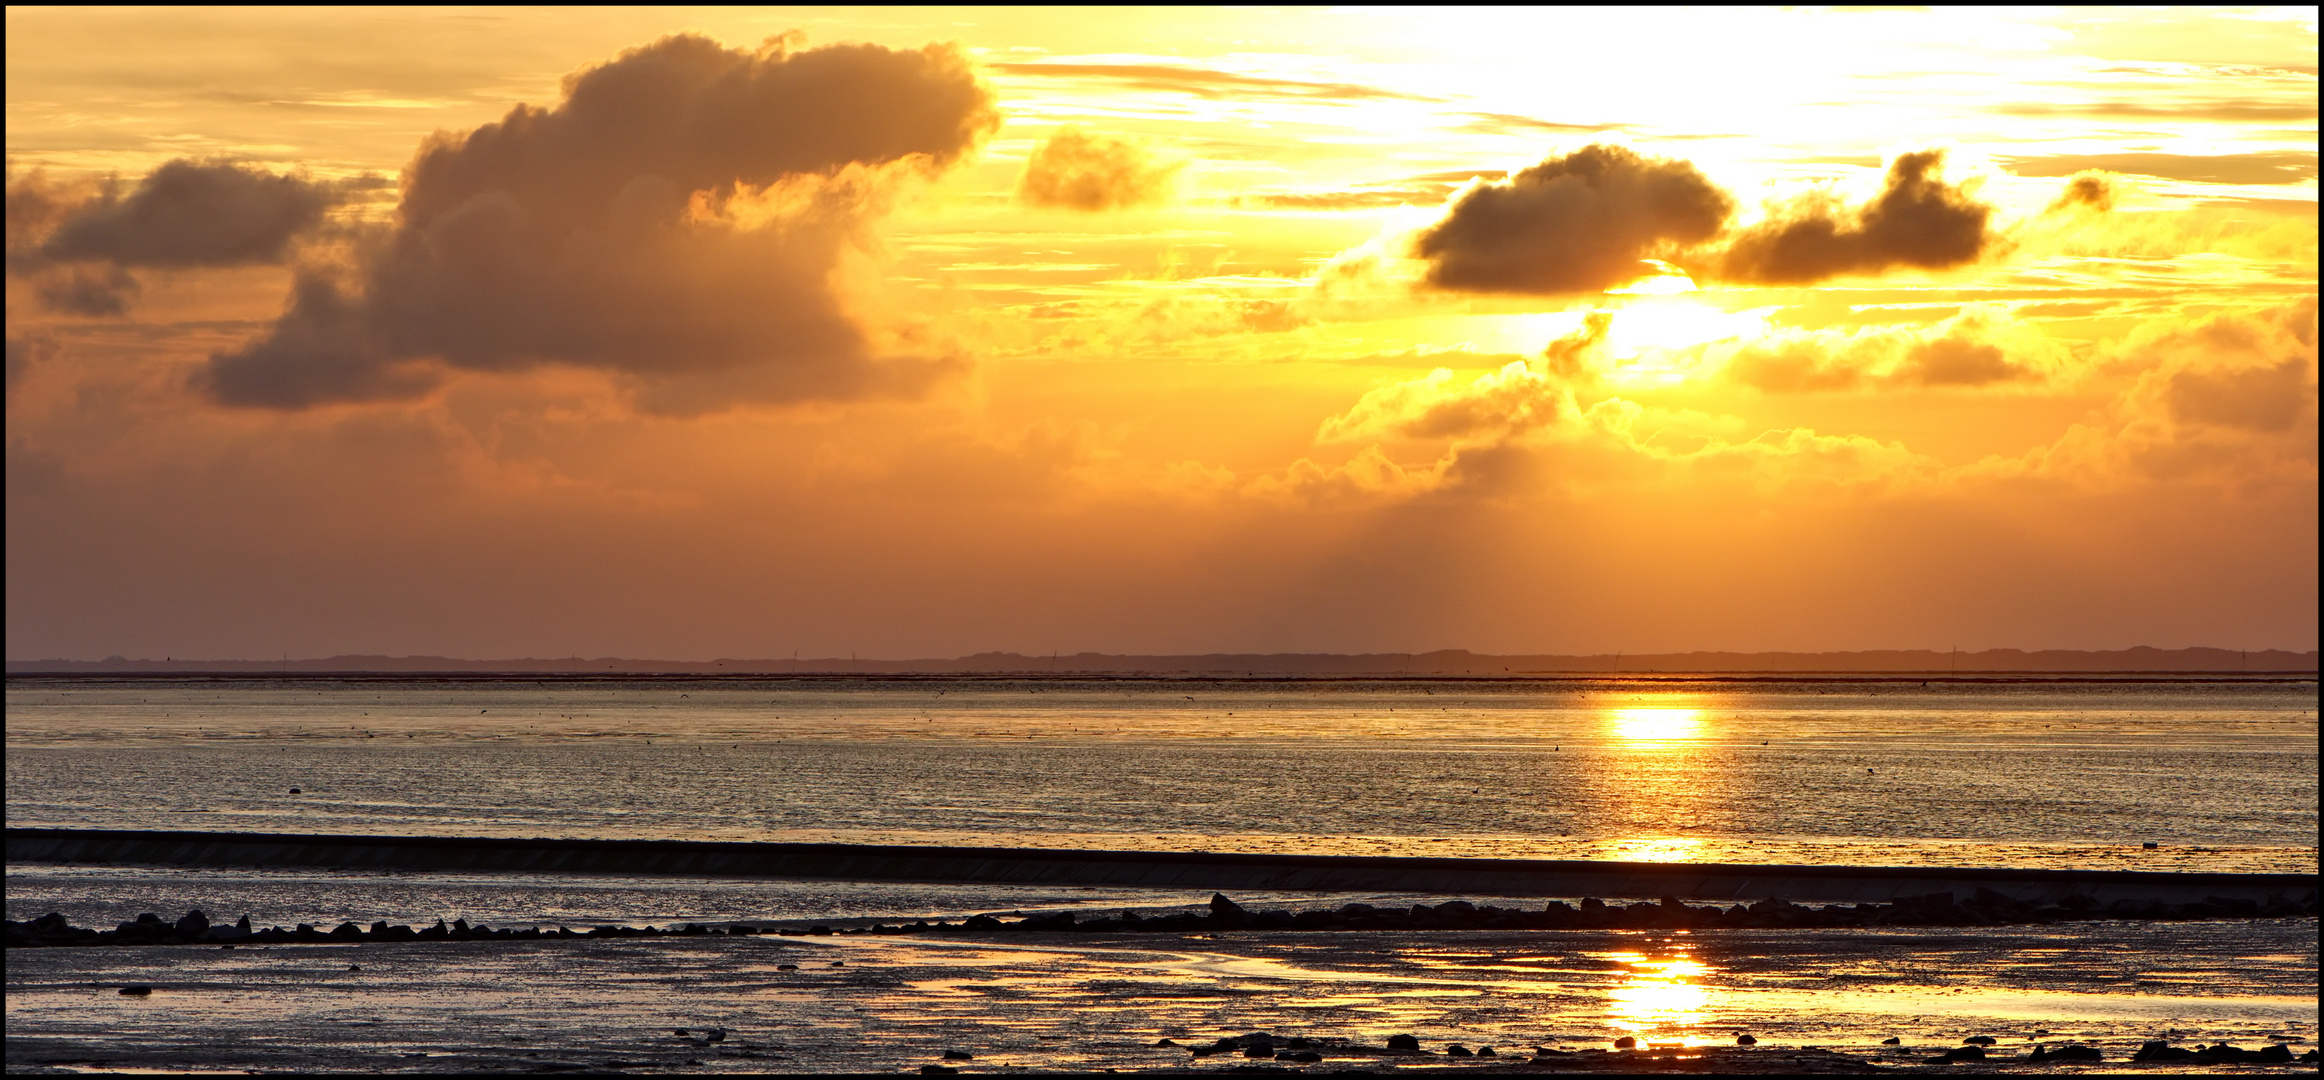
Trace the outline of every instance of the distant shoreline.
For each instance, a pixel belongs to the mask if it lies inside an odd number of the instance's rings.
[[[473,660],[436,656],[343,655],[300,660],[51,659],[6,661],[7,675],[183,674],[187,675],[702,676],[895,676],[1488,677],[1515,678],[1599,677],[1874,676],[1975,679],[1999,676],[2156,676],[2313,675],[2319,671],[2319,651],[2136,648],[2104,651],[1999,649],[1954,653],[1934,650],[1560,655],[1492,655],[1451,649],[1420,653],[1127,655],[1088,653],[1045,657],[993,651],[949,659],[796,658],[683,661],[607,657]]]

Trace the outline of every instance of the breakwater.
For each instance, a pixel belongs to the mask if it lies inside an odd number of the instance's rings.
[[[1815,866],[1293,855],[642,840],[532,839],[9,828],[4,839],[9,863],[399,870],[526,874],[600,874],[1259,891],[1396,892],[1490,896],[1662,898],[1882,903],[1946,892],[1968,897],[1983,892],[2015,902],[2048,905],[2074,901],[2188,904],[2218,900],[2313,905],[2319,884],[2315,874],[2253,874],[1914,867]]]

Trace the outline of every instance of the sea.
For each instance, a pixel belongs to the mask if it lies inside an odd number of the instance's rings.
[[[1128,850],[2299,873],[2318,872],[2318,682],[2302,676],[1638,676],[1595,678],[791,677],[9,676],[6,695],[7,823],[19,826],[391,835],[752,840]],[[2075,1038],[2125,1053],[2147,1037],[2314,1045],[2318,949],[2315,919],[2170,924],[2115,922],[1955,931],[1252,933],[1197,940],[701,938],[575,942],[14,950],[8,963],[8,1068],[532,1071],[544,1066],[720,1071],[910,1069],[952,1049],[999,1068],[1150,1069],[1204,1064],[1158,1043],[1261,1031],[1379,1045],[1392,1032],[1473,1046],[1731,1045],[1736,1034],[1897,1059],[1983,1033],[2020,1047]],[[213,921],[531,925],[947,918],[989,912],[1194,910],[1208,892],[877,883],[8,864],[7,918],[59,912],[81,926],[202,909]],[[1434,902],[1451,897],[1251,893],[1247,908]]]

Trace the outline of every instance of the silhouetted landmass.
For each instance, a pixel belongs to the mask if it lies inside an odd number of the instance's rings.
[[[2211,648],[2161,649],[2142,647],[2110,651],[1997,649],[1956,653],[1934,650],[1885,650],[1846,652],[1698,652],[1658,654],[1496,655],[1449,649],[1423,653],[1126,655],[1087,653],[1046,656],[991,651],[953,659],[732,659],[685,661],[597,658],[471,660],[436,656],[345,655],[302,660],[133,660],[115,656],[100,660],[7,660],[7,673],[246,673],[769,674],[1073,674],[1339,676],[1498,676],[1677,673],[2185,673],[2314,673],[2319,669],[2319,652],[2245,651]]]

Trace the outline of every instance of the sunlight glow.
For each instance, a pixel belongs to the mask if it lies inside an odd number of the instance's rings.
[[[1639,298],[1617,309],[1608,332],[1607,345],[1612,356],[1619,361],[1637,361],[1656,353],[1681,350],[1719,340],[1758,336],[1767,329],[1764,317],[1754,312],[1727,312],[1689,297],[1693,284],[1683,279],[1661,279],[1683,282],[1686,289],[1667,292],[1639,291]],[[1691,361],[1676,366],[1664,357],[1662,363],[1646,365],[1663,371],[1692,366]]]
[[[1702,709],[1654,707],[1615,710],[1610,716],[1612,734],[1636,748],[1660,748],[1679,744],[1701,737]]]

